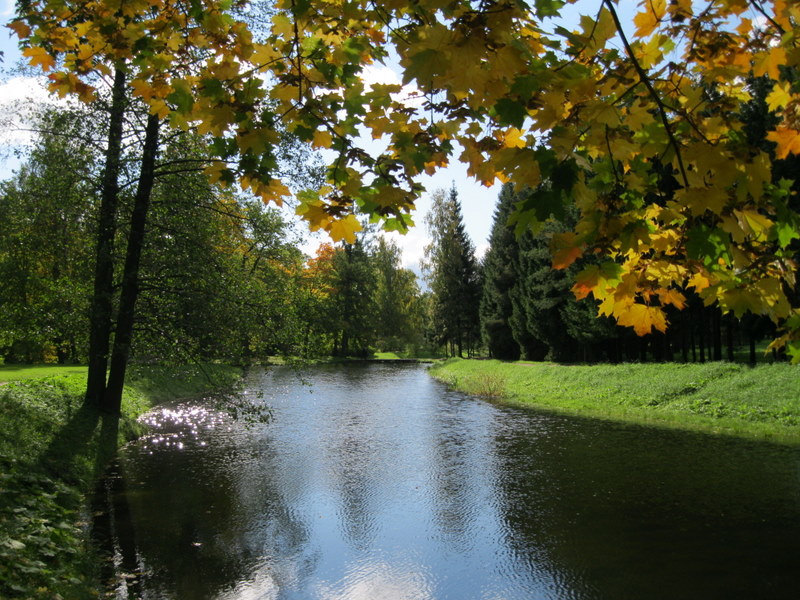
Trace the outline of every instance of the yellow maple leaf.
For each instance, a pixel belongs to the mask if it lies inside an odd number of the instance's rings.
[[[775,111],[785,107],[792,99],[790,88],[790,84],[787,82],[777,82],[766,99],[767,104],[770,111]]]
[[[741,36],[746,37],[749,35],[752,29],[752,20],[746,18],[742,18],[740,23],[737,27],[736,30]]]
[[[754,210],[734,210],[733,212],[742,231],[756,240],[766,240],[770,231],[774,224],[770,219]]]
[[[753,73],[758,77],[767,74],[772,80],[778,80],[780,76],[779,66],[787,64],[787,55],[785,49],[779,46],[776,46],[755,54],[754,59]]]
[[[554,234],[551,241],[552,265],[554,269],[564,269],[568,267],[583,254],[583,244],[578,241],[577,236],[573,231],[564,233]]]
[[[295,211],[297,215],[302,216],[302,218],[308,222],[311,231],[316,231],[320,229],[327,229],[331,220],[330,215],[325,210],[324,205],[320,202],[306,202],[298,205]]]
[[[672,304],[681,311],[685,306],[686,298],[682,293],[674,289],[662,288],[656,291],[662,305]]]
[[[679,202],[681,206],[688,208],[693,216],[701,216],[707,211],[716,214],[721,214],[729,201],[729,197],[726,190],[715,187],[707,187],[693,187],[680,189],[675,194],[675,199]]]
[[[312,145],[317,148],[330,148],[333,142],[332,136],[330,132],[326,130],[318,130],[314,132]]]
[[[728,311],[732,311],[737,318],[741,318],[746,313],[760,314],[762,311],[762,304],[758,293],[750,289],[738,288],[734,288],[725,291],[722,295],[722,304]]]
[[[167,117],[170,113],[170,109],[166,102],[160,99],[156,99],[150,103],[150,107],[149,110],[150,114],[155,115],[162,119]]]
[[[708,288],[711,284],[708,276],[702,273],[696,273],[692,275],[687,283],[687,287],[693,287],[698,293]]]
[[[361,224],[353,214],[350,214],[339,220],[332,221],[327,228],[328,233],[333,240],[338,242],[343,240],[350,244],[356,243],[356,233],[362,230]]]
[[[783,159],[787,157],[789,153],[796,154],[800,154],[800,132],[792,128],[785,126],[779,126],[776,130],[768,133],[767,139],[777,144],[776,155],[777,159]]]
[[[42,47],[35,46],[23,49],[22,54],[29,58],[29,64],[32,66],[39,66],[46,72],[52,69],[55,65],[55,59]]]
[[[662,332],[666,332],[667,324],[665,314],[661,308],[637,303],[626,305],[622,310],[613,312],[619,325],[628,327],[632,327],[637,335],[642,336],[651,333],[654,328]]]
[[[283,201],[283,197],[291,196],[291,192],[287,186],[279,179],[271,179],[267,185],[262,184],[258,186],[255,192],[260,195],[265,203],[272,202],[280,206]]]
[[[644,0],[641,4],[643,10],[634,17],[634,23],[637,27],[635,34],[638,37],[645,37],[651,34],[659,24],[666,11],[666,0]]]
[[[527,145],[525,139],[523,138],[524,132],[516,128],[512,127],[506,131],[503,137],[503,143],[506,148],[523,148]]]
[[[31,33],[31,28],[24,22],[20,20],[14,20],[6,25],[6,27],[12,30],[17,36],[20,40],[25,39],[29,37]]]

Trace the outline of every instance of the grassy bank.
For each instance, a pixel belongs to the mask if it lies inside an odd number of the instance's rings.
[[[453,359],[432,367],[430,374],[462,391],[501,399],[510,403],[587,416],[734,435],[800,445],[800,367],[784,364],[764,365],[753,368],[738,364],[718,362],[694,364],[561,365],[549,363],[511,363]]]
[[[142,432],[135,419],[154,405],[167,400],[201,395],[232,386],[241,373],[235,368],[217,365],[206,367],[153,367],[133,369],[124,393],[122,416],[119,420],[104,418],[96,411],[81,406],[85,382],[85,367],[20,367],[0,365],[0,598],[97,598],[97,565],[88,543],[87,498],[99,477],[119,446]]]

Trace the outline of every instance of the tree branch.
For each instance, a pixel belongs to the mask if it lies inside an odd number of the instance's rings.
[[[640,79],[657,105],[661,119],[670,142],[676,153],[679,168],[685,187],[689,187],[688,179],[679,144],[674,134],[667,114],[665,105],[654,88],[647,73],[635,57],[632,49],[623,29],[617,13],[611,1],[612,0],[603,0],[613,19],[618,33],[622,41],[628,55]]]

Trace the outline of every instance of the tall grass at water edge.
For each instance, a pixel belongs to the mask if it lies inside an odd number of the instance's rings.
[[[699,364],[659,364],[579,365],[451,359],[433,367],[431,375],[463,391],[501,399],[510,403],[588,416],[728,434],[800,445],[800,367],[782,363],[752,367],[734,363],[714,362]]]

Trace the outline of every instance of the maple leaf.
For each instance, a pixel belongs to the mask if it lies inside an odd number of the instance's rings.
[[[605,298],[608,294],[608,290],[613,288],[620,280],[620,276],[622,268],[619,264],[612,262],[605,262],[599,265],[591,265],[585,268],[576,275],[574,284],[572,290],[578,300],[585,298],[590,292],[598,300]]]
[[[48,51],[41,47],[37,46],[34,46],[23,49],[22,54],[29,58],[29,64],[34,67],[38,66],[41,67],[44,72],[50,71],[56,64],[55,60]]]
[[[634,303],[626,306],[620,310],[613,313],[616,318],[619,325],[628,327],[632,327],[637,335],[642,336],[651,333],[654,328],[661,332],[665,332],[667,328],[666,316],[661,308],[638,303]]]
[[[767,139],[777,144],[776,155],[777,159],[784,159],[790,154],[800,154],[800,131],[794,129],[786,126],[780,126],[774,131],[767,133]]]
[[[772,90],[766,99],[767,104],[770,111],[776,111],[786,106],[792,100],[791,91],[791,85],[787,82],[776,82]]]
[[[333,142],[332,136],[330,132],[325,130],[319,130],[314,132],[313,139],[313,146],[319,148],[330,148]]]
[[[22,20],[17,19],[8,23],[6,27],[12,30],[17,36],[21,41],[29,37],[31,33],[31,28]]]
[[[637,27],[635,35],[640,38],[648,36],[653,32],[660,22],[666,12],[666,0],[644,0],[641,4],[643,10],[634,17],[634,23]]]
[[[583,254],[584,245],[578,241],[578,236],[573,232],[567,232],[565,233],[554,234],[551,241],[552,265],[554,269],[564,269],[568,267]]]
[[[356,233],[362,230],[362,226],[358,220],[352,213],[342,218],[331,222],[327,228],[329,234],[333,240],[338,242],[343,240],[350,244],[356,243]]]
[[[772,79],[777,81],[780,77],[780,71],[779,67],[787,64],[787,57],[786,52],[781,46],[776,46],[762,52],[758,53],[754,56],[754,60],[753,73],[758,77],[767,75]]]
[[[736,288],[727,290],[723,294],[723,302],[726,308],[734,313],[737,318],[742,318],[746,313],[751,312],[757,314],[761,312],[761,300],[757,292],[751,289],[743,288]]]

